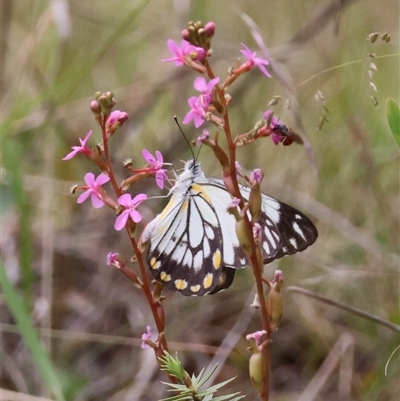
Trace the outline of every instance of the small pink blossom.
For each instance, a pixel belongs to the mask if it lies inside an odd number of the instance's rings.
[[[118,203],[125,208],[122,212],[117,218],[113,227],[118,231],[122,230],[125,226],[127,222],[129,217],[131,218],[133,222],[138,223],[142,220],[142,216],[136,209],[143,201],[147,199],[147,194],[141,194],[137,195],[132,199],[131,194],[124,194],[118,198]]]
[[[119,255],[120,254],[111,252],[107,254],[106,263],[108,266],[113,267],[120,268]]]
[[[288,130],[286,126],[280,123],[280,119],[273,115],[273,111],[269,108],[263,115],[264,120],[269,121],[268,130],[272,131],[271,138],[275,145],[277,145],[282,142],[285,145],[289,145],[293,142],[294,138],[289,138],[288,134]]]
[[[147,330],[146,333],[143,333],[141,338],[142,340],[141,348],[144,349],[149,348],[149,346],[146,342],[146,340],[151,340],[152,335],[151,328],[150,326],[147,326],[146,329]]]
[[[198,97],[192,97],[188,99],[188,103],[191,108],[191,109],[187,114],[183,120],[183,124],[188,124],[192,119],[196,128],[198,128],[204,123],[207,118],[206,107],[207,109],[208,104],[204,105],[202,101],[202,96]]]
[[[65,156],[62,160],[68,160],[72,158],[78,153],[82,153],[87,157],[91,156],[92,150],[86,146],[86,144],[92,134],[92,130],[88,132],[88,133],[84,139],[79,138],[80,144],[80,146],[72,146],[72,152],[71,152]]]
[[[84,176],[84,180],[87,186],[83,187],[86,190],[77,198],[77,203],[81,204],[91,195],[92,206],[96,208],[101,208],[104,204],[102,199],[102,195],[99,190],[101,186],[110,180],[109,176],[103,173],[101,173],[96,179],[93,173],[89,172]]]
[[[197,77],[194,82],[194,88],[202,94],[203,98],[203,104],[207,105],[211,102],[212,98],[212,92],[215,87],[218,83],[220,79],[219,77],[212,79],[207,83],[204,77]]]
[[[196,138],[196,145],[200,145],[204,143],[204,142],[210,138],[210,135],[208,130],[206,129],[204,129],[202,135],[201,135]]]
[[[253,228],[253,238],[258,241],[259,244],[262,240],[263,232],[261,225],[258,223],[254,223]]]
[[[258,183],[258,184],[262,181],[263,177],[263,175],[261,169],[257,168],[253,170],[250,175],[250,182],[253,183]]]
[[[277,283],[283,280],[283,272],[280,270],[275,270],[274,275],[272,282],[273,283]]]
[[[174,57],[162,59],[163,62],[167,62],[174,61],[176,66],[183,65],[187,65],[188,63],[186,59],[188,57],[194,60],[202,60],[205,56],[205,52],[203,48],[197,47],[192,45],[188,42],[186,40],[182,40],[179,47],[175,41],[170,39],[167,43],[168,48]]]
[[[264,112],[263,117],[266,121],[270,120],[270,127],[273,128],[274,126],[279,124],[279,118],[273,115],[273,110],[269,109],[268,110]],[[272,114],[272,118],[271,116]]]
[[[129,117],[127,113],[119,110],[113,110],[107,119],[106,123],[107,131],[110,134],[114,133],[117,129],[125,123]]]
[[[287,137],[283,135],[282,134],[280,131],[275,131],[271,136],[271,138],[275,145],[277,145],[281,142]]]
[[[204,30],[210,39],[213,35],[214,35],[216,27],[215,23],[211,21],[207,23],[206,23],[204,27]]]
[[[269,65],[269,63],[266,59],[259,57],[256,56],[256,52],[251,51],[249,48],[242,43],[242,46],[245,48],[241,50],[241,52],[248,60],[247,59],[247,64],[251,67],[255,65],[260,69],[262,73],[268,77],[272,77],[271,76],[265,67],[267,65]]]
[[[260,347],[261,343],[261,337],[268,333],[264,330],[260,330],[262,331],[257,331],[253,333],[246,335],[246,340],[254,340],[255,343],[258,348]]]
[[[234,209],[238,207],[240,203],[240,199],[239,199],[235,197],[233,197],[230,204],[229,204],[227,208],[230,209]]]
[[[168,177],[166,173],[166,170],[162,168],[164,164],[163,161],[163,157],[161,153],[157,150],[155,153],[155,158],[148,150],[144,149],[142,151],[142,155],[145,160],[150,166],[151,171],[155,173],[156,183],[159,188],[163,189],[165,180],[169,181]]]

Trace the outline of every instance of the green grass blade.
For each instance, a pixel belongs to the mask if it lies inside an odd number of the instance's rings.
[[[23,185],[22,161],[23,155],[23,147],[16,141],[12,141],[7,138],[2,138],[2,150],[3,162],[8,174],[11,193],[15,207],[18,213],[20,230],[19,233],[20,237],[18,250],[19,254],[19,261],[22,273],[22,279],[21,284],[24,291],[24,297],[28,304],[30,304],[33,279],[33,273],[31,269],[32,251],[32,242],[29,198],[26,194]],[[2,203],[1,208],[6,208]],[[5,213],[5,209],[0,212]]]
[[[388,122],[393,135],[398,146],[400,149],[400,109],[397,103],[392,98],[388,98],[386,102],[386,110]]]
[[[36,330],[26,309],[25,304],[13,285],[8,278],[3,265],[2,259],[0,262],[0,284],[2,288],[5,299],[12,314],[16,322],[20,332],[27,346],[32,353],[33,358],[39,372],[47,388],[55,397],[56,401],[65,401],[61,388],[61,382],[51,361],[40,341]]]

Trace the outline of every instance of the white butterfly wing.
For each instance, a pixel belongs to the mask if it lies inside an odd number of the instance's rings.
[[[147,260],[153,277],[163,283],[168,289],[180,292],[184,295],[201,295],[217,292],[230,286],[234,279],[235,269],[242,268],[248,265],[248,258],[240,246],[235,229],[235,218],[226,211],[232,200],[224,185],[222,180],[206,178],[196,161],[188,161],[185,166],[185,171],[181,174],[172,190],[172,197],[163,212],[147,225],[143,233],[142,240],[150,243],[147,254]],[[318,233],[313,223],[301,212],[267,195],[262,194],[262,212],[259,221],[263,231],[262,247],[264,263],[268,263],[278,258],[304,250],[316,240]],[[250,194],[250,188],[240,185],[241,196],[247,200]]]
[[[178,291],[185,295],[201,295],[221,290],[223,285],[229,286],[233,280],[234,270],[225,268],[223,264],[223,254],[224,250],[222,225],[218,217],[222,215],[218,205],[214,205],[213,201],[200,185],[193,184],[186,195],[174,194],[164,211],[146,226],[143,236],[143,242],[150,241],[147,257],[151,272],[154,278],[160,281],[168,288],[174,291]]]
[[[314,225],[308,217],[296,209],[263,193],[262,195],[262,211],[259,222],[263,231],[263,238],[262,243],[264,263],[268,263],[276,259],[302,251],[316,241],[318,233]],[[225,188],[222,180],[212,179],[202,184],[207,191],[212,191],[212,187],[218,188],[225,193],[225,196],[218,193],[214,202],[220,201],[221,209],[225,201],[225,211],[231,200],[230,196]],[[236,246],[238,242],[234,229],[234,225],[235,221],[232,215],[228,215],[231,222],[231,231],[235,237],[236,241],[228,242],[226,249],[232,244]],[[241,196],[248,201],[250,194],[250,188],[240,185]],[[230,264],[225,256],[224,261],[229,267],[236,268],[244,267],[248,262],[238,264],[236,259],[234,265]],[[223,255],[229,255],[228,248]]]

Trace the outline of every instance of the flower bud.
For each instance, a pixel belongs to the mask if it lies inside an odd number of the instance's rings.
[[[214,35],[216,26],[214,22],[210,21],[204,27],[205,32],[206,32],[208,37],[210,38]]]
[[[184,29],[182,32],[182,39],[183,39],[189,42],[190,40],[190,34],[188,29]]]
[[[110,252],[107,255],[106,264],[111,267],[119,269],[121,265],[121,259],[119,254],[118,253],[114,253]]]
[[[90,103],[90,107],[93,113],[97,116],[99,116],[101,113],[101,108],[97,100],[94,100]]]
[[[263,386],[263,357],[261,352],[257,351],[251,355],[249,362],[249,372],[252,383],[254,387],[257,391],[259,394],[262,390]]]
[[[261,215],[261,207],[262,203],[261,192],[259,185],[260,184],[257,184],[251,189],[249,199],[249,209],[252,216],[252,221],[256,223],[259,219]]]
[[[263,265],[263,258],[262,245],[263,231],[261,227],[258,223],[254,223],[253,228],[253,236],[255,241],[256,247],[256,251],[255,249],[258,266],[262,267]]]
[[[128,117],[129,117],[127,113],[119,110],[113,110],[107,119],[106,123],[107,135],[110,136],[120,127],[127,121]]]
[[[114,107],[115,103],[112,92],[107,92],[105,93],[101,93],[103,94],[96,93],[96,98],[98,102],[102,112],[105,116],[109,116],[113,107]]]
[[[256,222],[259,220],[261,213],[262,198],[261,195],[260,185],[263,175],[260,169],[254,169],[250,176],[250,182],[252,187],[250,192],[249,201],[249,209],[252,216],[252,222]]]
[[[271,284],[271,288],[266,301],[267,311],[270,321],[271,330],[274,331],[278,328],[283,312],[283,298],[280,290],[283,284],[283,273],[278,269],[275,273],[274,278]]]
[[[263,367],[263,357],[262,350],[264,345],[268,344],[268,339],[261,344],[261,337],[266,334],[266,330],[262,330],[247,335],[245,340],[248,340],[250,344],[250,348],[253,353],[249,361],[249,371],[251,380],[253,385],[258,392],[261,393],[263,386],[263,380],[264,376]],[[265,366],[269,366],[268,362]]]
[[[236,234],[240,244],[243,250],[246,254],[250,254],[251,252],[251,244],[250,239],[249,239],[247,234],[246,223],[242,216],[240,216],[237,220],[235,226]]]

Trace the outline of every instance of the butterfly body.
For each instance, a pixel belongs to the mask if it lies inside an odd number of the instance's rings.
[[[243,268],[249,265],[248,259],[240,245],[235,232],[235,217],[227,212],[227,208],[231,201],[231,197],[221,180],[206,178],[198,163],[194,160],[189,160],[170,192],[171,198],[164,210],[146,226],[142,238],[143,243],[148,242],[147,260],[153,277],[169,289],[180,292],[184,295],[201,295],[217,292],[230,286],[233,281],[236,269]],[[262,193],[262,212],[259,222],[263,232],[262,247],[264,264],[275,259],[304,250],[316,240],[318,234],[312,222],[300,212]],[[249,197],[250,189],[240,185],[241,196],[245,199]]]

